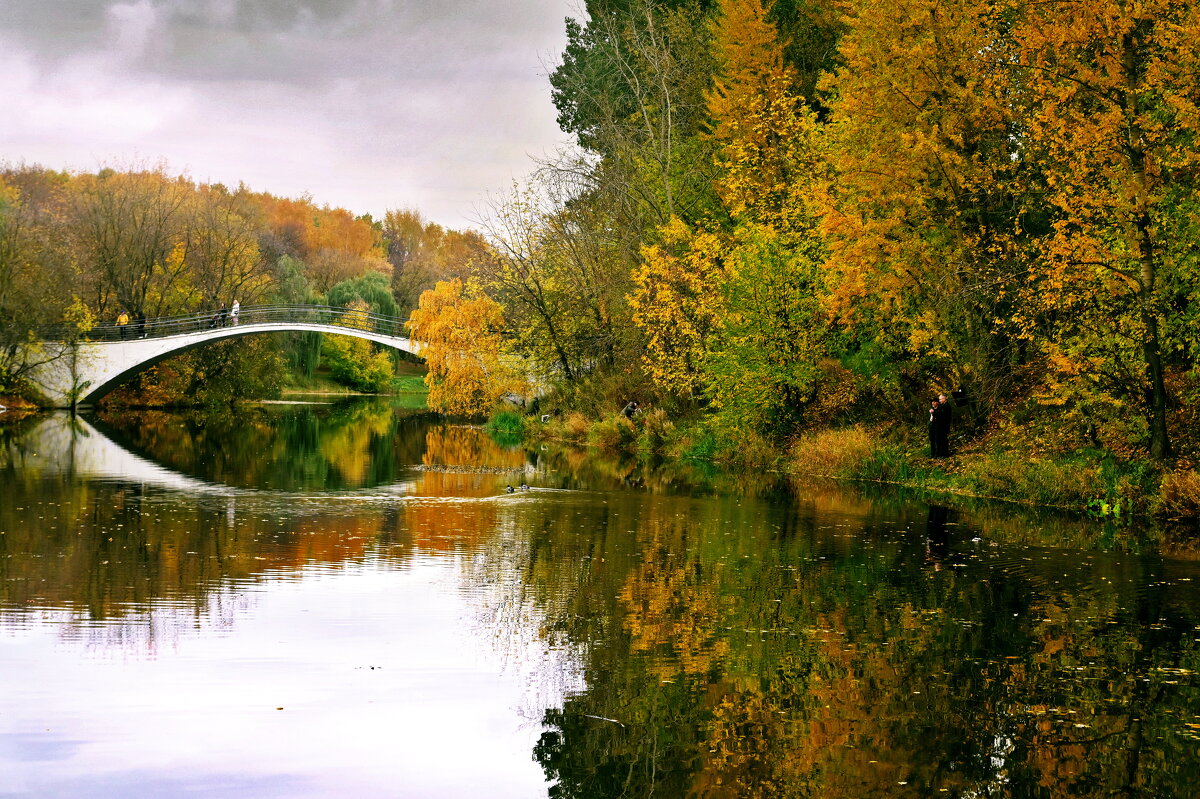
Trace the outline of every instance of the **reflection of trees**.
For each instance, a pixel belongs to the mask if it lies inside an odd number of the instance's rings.
[[[296,571],[313,563],[329,567],[373,557],[406,558],[415,545],[426,551],[457,551],[496,528],[496,505],[470,498],[497,495],[497,474],[422,472],[417,480],[417,497],[332,506],[337,494],[322,490],[314,497],[248,492],[217,498],[146,492],[140,484],[75,481],[63,476],[44,478],[19,468],[22,443],[16,427],[4,434],[0,478],[0,603],[6,615],[21,607],[60,607],[84,621],[123,619],[133,621],[163,599],[207,616],[224,589],[278,571]],[[366,404],[314,411],[182,417],[158,412],[123,415],[112,420],[122,438],[178,470],[235,483],[342,484],[366,485],[395,482],[398,464],[420,464],[428,447],[439,462],[473,453],[485,463],[522,464],[523,453],[499,451],[481,430],[431,426],[428,418],[395,416],[387,406]],[[120,635],[131,631],[130,625],[107,627],[106,635]]]
[[[590,600],[560,599],[556,626],[579,645],[588,689],[543,715],[547,729],[534,753],[561,796],[969,796],[1033,794],[1049,796],[1173,795],[1200,778],[1200,766],[1191,756],[1198,710],[1191,693],[1198,656],[1180,637],[1197,623],[1198,607],[1158,601],[1138,586],[1162,583],[1157,559],[1098,555],[1081,563],[1076,553],[1022,546],[974,547],[962,527],[950,526],[948,550],[940,562],[927,562],[924,514],[888,521],[840,512],[826,494],[821,514],[785,524],[766,506],[721,507],[668,498],[608,510],[622,521],[600,519],[589,542],[553,540],[554,525],[544,522],[548,541],[529,558],[572,565],[556,577]],[[612,535],[617,528],[634,530],[634,542]]]
[[[450,425],[434,425],[428,429],[422,461],[426,466],[435,468],[444,467],[474,468],[482,470],[522,470],[525,463],[525,452],[520,449],[503,448],[478,428]]]
[[[501,495],[506,480],[520,479],[525,460],[524,451],[501,448],[479,428],[437,424],[429,426],[425,433],[421,462],[426,468],[419,476],[416,493],[423,498],[404,504],[404,520],[416,546],[435,551],[459,550],[465,543],[475,543],[492,534],[496,526],[497,504],[487,500]]]
[[[103,429],[126,445],[175,470],[215,482],[259,488],[335,490],[394,483],[397,466],[420,462],[420,439],[412,440],[429,421],[397,414],[386,402],[347,402],[333,406],[263,406],[249,410],[184,414],[154,411],[105,415]]]
[[[376,511],[319,520],[275,507],[247,504],[240,506],[234,497],[219,501],[178,499],[170,504],[144,494],[139,486],[96,483],[69,487],[51,484],[6,484],[6,502],[0,505],[0,549],[0,604],[5,608],[58,606],[91,621],[115,619],[145,611],[151,603],[165,599],[204,615],[215,592],[232,584],[257,580],[272,570],[293,571],[313,562],[334,565],[361,558],[388,527],[388,517]],[[28,512],[36,508],[40,517],[38,526],[28,524]]]
[[[311,499],[246,492],[228,501],[144,494],[132,485],[43,481],[13,468],[0,469],[0,623],[20,608],[63,608],[83,621],[131,618],[136,625],[164,598],[182,623],[226,613],[230,587],[276,571],[384,557],[400,563],[412,553],[474,552],[457,560],[476,597],[488,597],[486,634],[513,637],[512,656],[529,653],[529,635],[564,656],[547,661],[547,684],[577,689],[536,708],[546,729],[534,753],[561,796],[1042,796],[1182,796],[1200,777],[1195,751],[1200,713],[1195,697],[1200,578],[1195,565],[1162,557],[1054,547],[1057,535],[1092,544],[1101,533],[1082,524],[1067,530],[1031,518],[951,511],[944,516],[828,488],[799,488],[792,502],[738,495],[697,498],[672,494],[667,481],[634,491],[501,494],[509,470],[523,468],[525,454],[498,449],[480,430],[338,412],[252,416],[248,427],[214,417],[173,426],[149,414],[137,417],[136,438],[143,451],[164,452],[204,474],[237,467],[235,459],[205,464],[226,434],[268,453],[286,435],[290,468],[314,464],[298,484],[354,458],[380,458],[384,466],[344,467],[352,479],[381,481],[401,464],[422,464],[415,497],[330,508],[328,492]],[[541,471],[539,481],[577,479]]]

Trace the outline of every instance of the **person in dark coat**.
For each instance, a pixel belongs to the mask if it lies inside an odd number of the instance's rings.
[[[937,411],[939,404],[937,399],[932,399],[927,422],[927,430],[929,445],[930,457],[938,457],[938,447],[935,423]]]
[[[948,399],[945,394],[939,394],[937,402],[931,410],[931,453],[933,457],[946,457],[950,454],[948,442],[952,419],[952,413]]]

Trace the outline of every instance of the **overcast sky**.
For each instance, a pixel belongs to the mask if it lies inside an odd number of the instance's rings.
[[[390,208],[416,208],[430,219],[455,228],[468,227],[476,206],[531,170],[533,158],[548,154],[569,139],[557,129],[546,73],[557,61],[565,43],[565,16],[582,16],[575,0],[53,0],[0,0],[0,161],[82,171],[159,162],[200,182],[246,183],[251,189],[292,197],[308,194],[317,202],[380,216]]]

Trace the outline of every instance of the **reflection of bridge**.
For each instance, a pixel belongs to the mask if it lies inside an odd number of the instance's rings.
[[[62,330],[47,331],[46,339],[30,351],[29,360],[36,364],[24,375],[54,408],[87,405],[133,375],[179,353],[219,340],[254,334],[293,331],[306,331],[340,334],[369,340],[416,355],[418,347],[406,336],[402,319],[348,309],[322,306],[243,306],[236,320],[223,313],[208,313],[94,327],[82,340],[67,340]]]
[[[137,455],[116,444],[81,417],[72,414],[57,413],[46,415],[20,439],[20,452],[9,452],[9,458],[24,471],[42,475],[59,474],[88,479],[122,480],[200,495],[233,495],[236,489],[219,484],[208,483],[172,470]]]
[[[191,476],[132,452],[111,439],[81,416],[62,412],[45,414],[32,427],[10,444],[7,452],[0,452],[0,463],[7,462],[25,472],[44,476],[61,475],[87,480],[120,481],[201,496],[227,497],[255,495],[267,495],[271,493],[208,481]],[[371,488],[371,494],[390,497],[410,496],[416,492],[415,480],[404,480]],[[355,496],[356,492],[350,491],[345,496]]]

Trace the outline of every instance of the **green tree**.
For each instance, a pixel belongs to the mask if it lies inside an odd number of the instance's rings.
[[[361,391],[372,392],[382,392],[388,388],[394,376],[392,360],[387,353],[380,351],[372,341],[354,336],[338,335],[325,336],[323,354],[333,378]],[[339,325],[369,330],[373,326],[367,315],[371,309],[367,302],[355,298],[348,304],[346,313],[337,321]],[[386,296],[390,299],[385,276],[381,275]]]
[[[399,308],[392,294],[389,277],[381,272],[375,271],[368,271],[361,276],[340,282],[330,289],[327,296],[327,303],[332,306],[352,307],[358,304],[364,305],[372,313],[393,317],[399,316]]]

